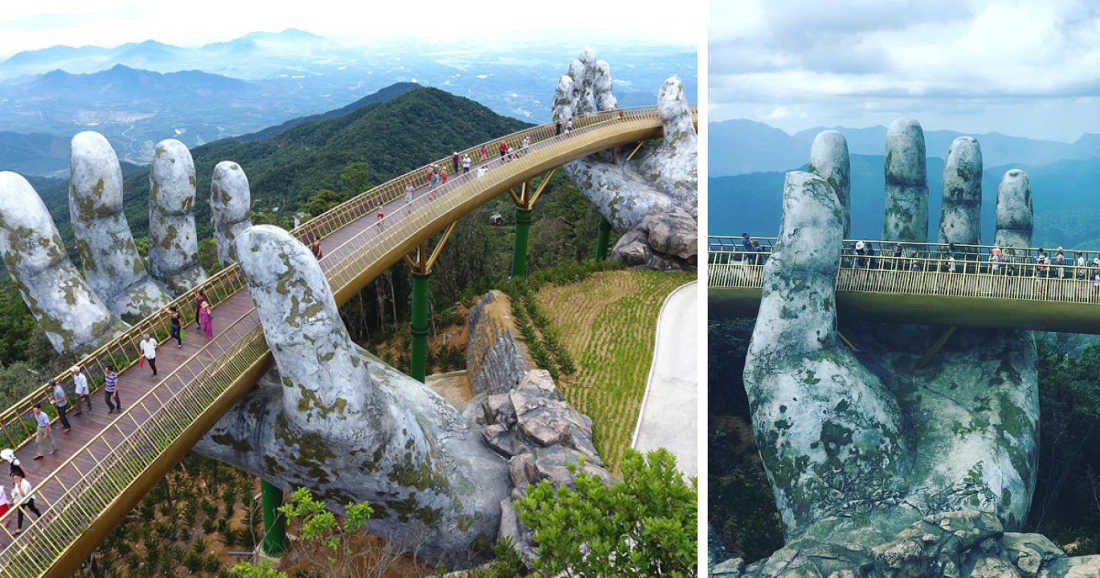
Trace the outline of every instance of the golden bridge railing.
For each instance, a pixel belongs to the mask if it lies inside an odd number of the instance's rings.
[[[163,452],[224,394],[234,381],[269,352],[259,322],[246,323],[258,315],[253,307],[140,397],[97,434],[34,487],[30,496],[39,498],[42,515],[31,522],[19,537],[0,524],[0,540],[8,543],[0,553],[0,577],[32,577],[49,570],[109,504],[116,501],[138,477],[153,467]],[[589,129],[610,122],[650,125],[657,116],[655,108],[604,112],[574,119],[574,129],[567,134],[548,134],[554,125],[534,127],[505,138],[532,136],[531,143],[545,144],[543,151],[517,151],[518,159],[507,161],[510,171],[491,170],[481,177],[472,172],[433,190],[436,199],[398,219],[393,214],[379,222],[377,232],[364,229],[325,255],[326,275],[335,294],[347,288],[357,277],[393,263],[393,255],[442,220],[454,216],[473,201],[478,205],[508,186],[516,177],[536,170],[561,141],[570,141],[565,150],[583,150],[604,142],[607,137]],[[168,337],[168,316],[158,313],[141,321],[79,361],[93,384],[101,385],[103,365],[110,362],[120,373],[135,362],[140,355],[137,341],[147,332],[162,340]],[[301,240],[313,235],[325,236],[368,213],[377,205],[405,194],[401,176],[337,206],[293,231]],[[179,308],[184,326],[194,322],[193,303],[200,290],[216,305],[246,286],[238,265],[233,264],[170,303]],[[22,417],[37,401],[48,397],[48,386],[43,386],[0,414],[0,428],[14,447],[20,440],[3,429],[8,422],[26,427]],[[186,380],[182,374],[193,372],[190,362],[200,356],[213,360]],[[64,485],[58,475],[69,468],[78,474],[78,482]],[[62,497],[47,504],[42,496],[50,489]],[[68,370],[56,378],[62,384],[72,377]],[[0,521],[16,514],[14,507]],[[78,466],[82,460],[93,465]]]
[[[1052,249],[1030,247],[1020,248],[983,245],[896,242],[844,240],[837,282],[837,291],[868,292],[896,294],[949,296],[1083,303],[1100,303],[1100,251]],[[708,285],[717,288],[761,288],[763,283],[763,269],[775,243],[775,237],[712,237],[708,239]]]

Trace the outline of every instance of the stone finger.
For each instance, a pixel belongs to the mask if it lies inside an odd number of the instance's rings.
[[[1031,246],[1033,223],[1033,211],[1029,177],[1026,172],[1020,169],[1009,169],[1003,176],[999,184],[997,197],[995,242],[998,246],[1026,248]]]
[[[967,136],[960,136],[955,139],[949,147],[943,171],[943,196],[938,237],[938,243],[978,244],[980,239],[981,188],[983,165],[980,144],[975,138]]]
[[[198,260],[198,245],[193,210],[196,188],[195,168],[191,154],[183,143],[174,139],[166,139],[157,144],[149,176],[150,193],[149,198],[150,270],[153,276],[177,296],[206,280],[206,274]]]
[[[126,327],[85,282],[70,261],[48,210],[31,185],[21,176],[12,172],[0,172],[0,247],[7,270],[54,349],[60,353],[75,352],[98,346]]]
[[[134,322],[160,310],[171,299],[166,291],[151,279],[137,250],[123,211],[123,177],[116,153],[104,136],[92,131],[85,131],[74,136],[71,142],[69,202],[71,219],[86,280],[95,293],[122,319]]]
[[[222,161],[215,166],[211,182],[211,195],[210,199],[211,215],[219,262],[224,267],[237,261],[235,238],[243,231],[250,227],[250,191],[248,179],[244,171],[237,163],[230,161]]]
[[[914,119],[900,118],[891,123],[887,133],[884,169],[885,173],[885,197],[883,239],[887,241],[927,242],[928,217],[928,189],[927,185],[925,143],[922,128]]]
[[[849,238],[850,232],[850,157],[845,137],[839,131],[833,130],[819,132],[812,144],[810,154],[810,170],[822,178],[832,186],[838,197],[843,209],[843,238]]]

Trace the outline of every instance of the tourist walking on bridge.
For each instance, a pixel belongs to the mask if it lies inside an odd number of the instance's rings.
[[[323,251],[320,238],[316,235],[314,235],[310,245],[310,249],[315,258],[319,261],[323,258]]]
[[[200,311],[200,325],[208,339],[212,339],[213,335],[212,322],[212,309],[209,301],[204,301]]]
[[[441,184],[445,184],[447,182],[448,174],[448,173],[445,167],[444,167],[441,172]]]
[[[182,347],[182,335],[181,316],[176,306],[171,306],[163,310],[170,316],[170,336],[177,341],[177,345],[180,350]]]
[[[0,484],[0,519],[10,510],[10,502],[4,486]],[[10,518],[4,522],[5,528],[10,528]]]
[[[195,312],[195,319],[197,328],[201,329],[200,316],[201,311],[202,307],[202,303],[208,301],[203,291],[199,290],[196,295]]]
[[[37,423],[37,429],[35,443],[36,456],[33,459],[38,460],[44,457],[43,449],[45,445],[49,445],[49,455],[56,453],[56,446],[54,440],[50,436],[50,429],[51,425],[49,416],[41,410],[41,404],[39,403],[32,408],[33,415]]]
[[[467,173],[469,172],[472,161],[468,153],[463,156],[462,161],[463,173]]]
[[[113,364],[107,363],[104,367],[105,384],[104,385],[104,396],[108,409],[108,414],[120,412],[122,408],[118,392],[119,386],[119,380],[118,375],[114,370]]]
[[[152,375],[157,376],[156,363],[156,355],[157,341],[155,340],[147,333],[139,344],[142,354],[142,359],[149,365],[152,370]]]
[[[14,477],[15,475],[26,476],[21,466],[21,462],[15,455],[14,450],[8,448],[0,451],[0,458],[1,458],[9,463],[9,477]]]
[[[18,509],[17,518],[17,529],[12,535],[19,535],[22,531],[24,512],[28,510],[34,513],[36,518],[41,517],[41,513],[35,504],[34,498],[30,496],[32,489],[31,485],[21,473],[13,476],[14,483],[12,493],[12,499],[15,503]]]
[[[456,150],[452,155],[452,161],[453,173],[457,173],[458,171],[460,159],[459,155]]]
[[[53,386],[52,395],[52,401],[58,412],[59,421],[62,424],[64,433],[68,434],[71,429],[70,425],[66,417],[67,405],[67,397],[62,387],[55,379],[51,378],[48,383]]]
[[[414,196],[414,188],[412,183],[407,183],[405,187],[405,199],[406,203],[412,203]]]
[[[482,145],[481,150],[480,162],[483,163],[487,160],[487,150],[486,145]]]
[[[75,415],[82,415],[82,410],[79,402],[84,401],[89,412],[92,412],[92,404],[90,400],[90,396],[87,377],[82,371],[81,367],[77,365],[71,369],[74,385],[74,394],[78,396],[75,406],[76,411]]]
[[[505,162],[507,150],[507,146],[505,142],[501,141],[498,147],[501,163]]]

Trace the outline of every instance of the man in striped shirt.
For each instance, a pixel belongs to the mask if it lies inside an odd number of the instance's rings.
[[[108,413],[121,412],[122,407],[119,399],[118,390],[118,376],[114,369],[112,364],[109,363],[104,366],[105,383],[104,387],[106,403],[108,407]]]

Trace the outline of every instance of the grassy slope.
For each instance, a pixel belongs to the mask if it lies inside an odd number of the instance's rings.
[[[670,273],[636,270],[598,272],[580,283],[542,288],[537,295],[538,305],[559,331],[563,345],[573,357],[578,369],[573,375],[564,376],[559,383],[567,400],[579,410],[593,419],[596,446],[609,468],[617,473],[618,463],[629,446],[644,394],[653,351],[656,325],[659,310],[667,295],[678,286],[695,278],[695,273]]]

